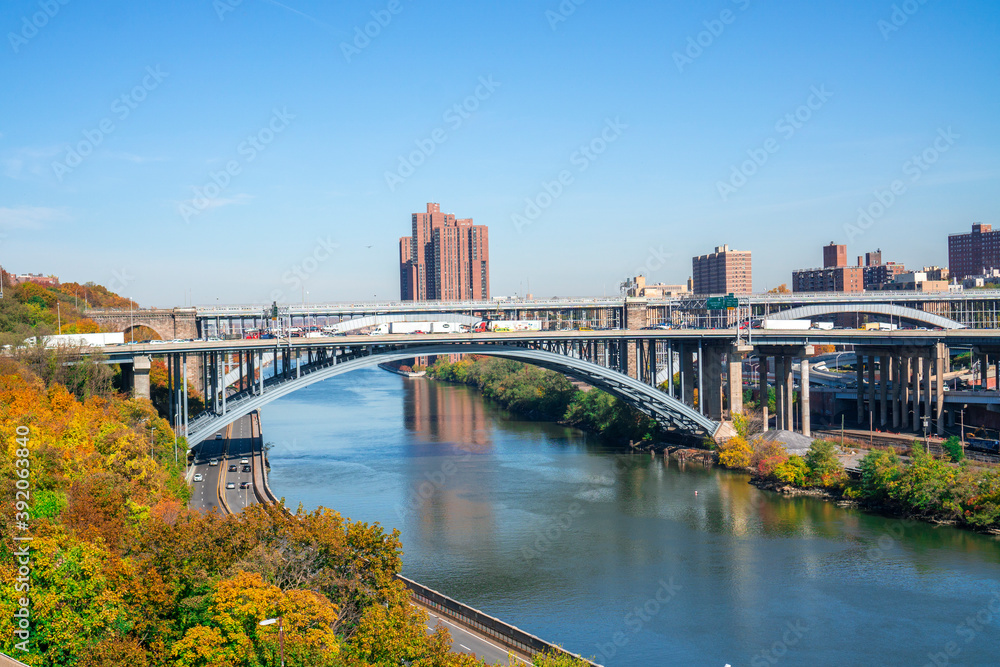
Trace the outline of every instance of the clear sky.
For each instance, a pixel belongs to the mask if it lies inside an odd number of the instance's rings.
[[[0,59],[0,263],[10,271],[56,273],[64,280],[99,281],[147,305],[398,298],[398,237],[409,234],[409,216],[431,203],[490,227],[493,294],[531,292],[538,296],[616,294],[618,282],[640,270],[654,281],[681,282],[691,274],[691,257],[723,244],[751,250],[757,291],[789,281],[791,269],[821,265],[821,245],[847,242],[850,258],[881,247],[884,258],[916,266],[947,263],[947,234],[968,231],[973,221],[1000,225],[1000,8],[996,0],[934,0],[821,2],[737,0],[614,3],[600,0],[322,2],[318,0],[194,0],[89,3],[81,0],[10,0],[0,10],[4,37]],[[858,223],[860,207],[875,215]]]

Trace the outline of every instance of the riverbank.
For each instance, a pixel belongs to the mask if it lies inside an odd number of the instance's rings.
[[[411,369],[407,366],[403,366],[393,363],[380,363],[377,368],[405,377],[414,378],[426,376],[426,371],[423,370],[417,371]]]
[[[440,356],[427,370],[427,378],[477,387],[486,398],[494,401],[507,410],[532,420],[550,421],[600,435],[619,444],[642,442],[648,444],[658,440],[661,435],[656,422],[615,397],[597,389],[581,390],[562,374],[509,360],[472,355],[457,362],[450,362]]]
[[[850,470],[844,468],[844,454],[836,443],[820,439],[815,440],[803,456],[787,453],[778,443],[758,437],[748,441],[745,431],[745,420],[736,419],[739,435],[718,447],[718,461],[726,467],[751,472],[753,486],[786,495],[809,495],[839,502],[848,502],[869,511],[941,525],[949,525],[991,534],[1000,534],[1000,470],[971,463],[967,460],[956,462],[937,458],[917,445],[905,459],[893,450],[873,449],[864,452],[849,452]]]

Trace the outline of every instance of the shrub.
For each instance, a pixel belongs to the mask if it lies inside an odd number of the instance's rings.
[[[806,486],[809,470],[808,466],[802,457],[795,455],[791,455],[785,462],[777,466],[773,472],[773,477],[779,481],[797,486]]]
[[[753,451],[751,461],[751,465],[756,469],[757,473],[765,477],[771,477],[777,467],[788,461],[789,456],[782,444],[777,442],[771,441],[758,440],[753,443]]]
[[[961,440],[955,436],[951,436],[942,443],[943,448],[950,458],[952,462],[958,462],[965,458]]]
[[[844,478],[843,465],[837,457],[838,447],[834,442],[822,440],[814,440],[805,456],[805,462],[809,471],[808,480],[811,485],[832,486],[839,484]]]
[[[719,446],[719,460],[720,464],[726,467],[743,469],[747,468],[751,465],[752,449],[750,445],[743,436],[738,435],[731,438],[727,441]]]

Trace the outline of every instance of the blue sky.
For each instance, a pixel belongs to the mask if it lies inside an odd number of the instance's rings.
[[[752,250],[757,290],[789,281],[791,269],[819,265],[822,244],[847,242],[849,257],[880,247],[884,258],[914,265],[947,264],[946,234],[967,231],[974,221],[1000,225],[1000,6],[994,0],[812,3],[741,0],[612,3],[595,0],[476,2],[257,0],[86,3],[79,0],[7,1],[0,12],[4,36],[0,66],[5,103],[0,106],[0,263],[10,270],[40,272],[107,284],[147,305],[398,298],[397,238],[409,232],[409,215],[434,200],[445,210],[490,226],[493,294],[532,292],[537,296],[615,294],[618,282],[639,270],[655,281],[678,282],[690,276],[690,258],[721,244]],[[858,225],[859,208],[875,214]]]

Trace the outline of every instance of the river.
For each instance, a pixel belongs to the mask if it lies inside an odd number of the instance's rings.
[[[553,424],[525,421],[484,400],[470,388],[399,376],[373,369],[344,375],[303,389],[268,406],[262,414],[265,442],[272,442],[270,487],[292,507],[328,506],[351,518],[400,529],[405,553],[402,574],[605,665],[991,665],[1000,664],[1000,540],[963,531],[881,517],[810,498],[785,498],[748,486],[746,475],[618,452],[599,438]]]

